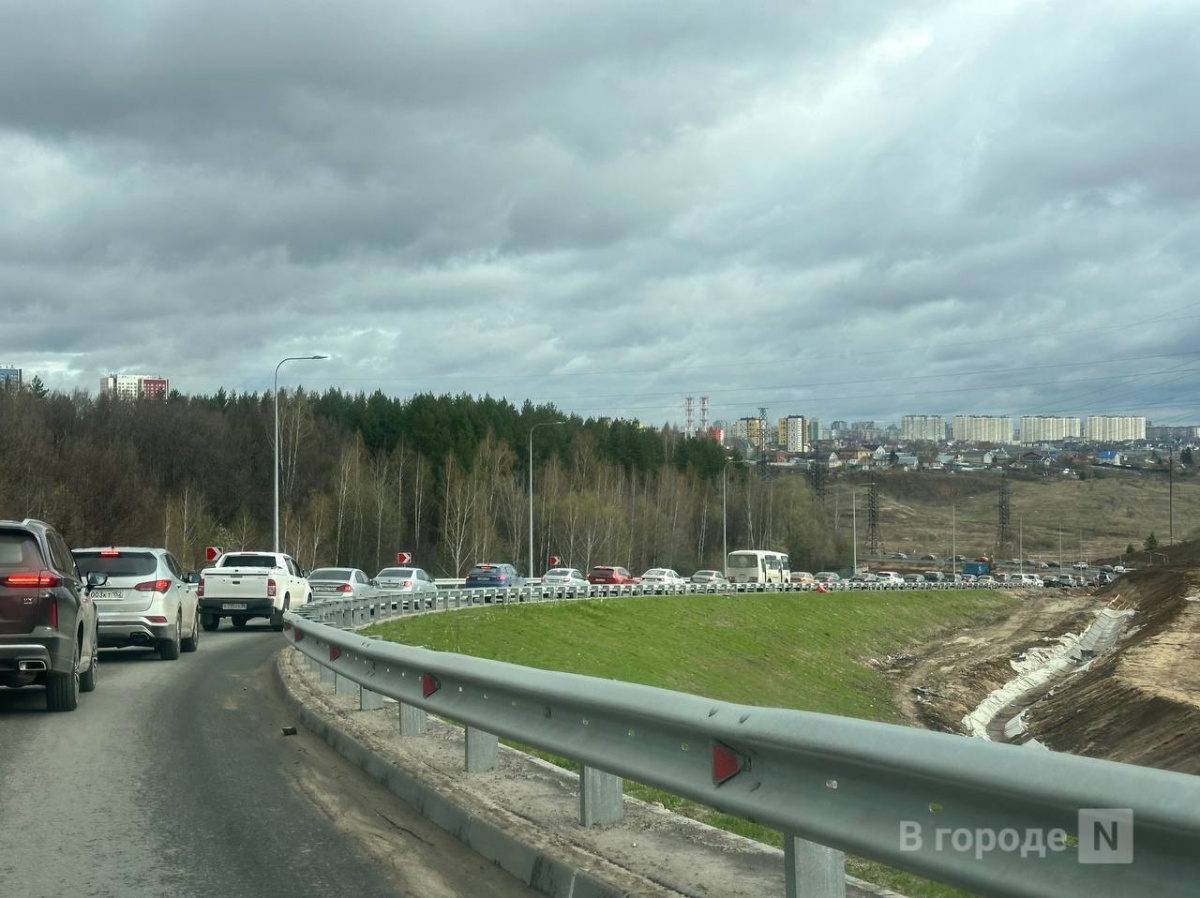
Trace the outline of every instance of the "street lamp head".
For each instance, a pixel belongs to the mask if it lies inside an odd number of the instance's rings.
[[[330,356],[323,354],[318,354],[308,357],[313,360],[325,360],[330,358]]]

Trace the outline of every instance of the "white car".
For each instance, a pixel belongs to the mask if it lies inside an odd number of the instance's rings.
[[[665,589],[686,586],[688,581],[672,569],[658,568],[651,568],[641,576],[640,583],[644,586],[648,586],[656,591],[661,591]]]
[[[314,600],[320,601],[334,599],[365,599],[374,598],[376,594],[376,583],[361,569],[331,567],[314,569],[307,576]]]
[[[378,594],[382,596],[398,595],[402,597],[404,606],[407,610],[410,601],[416,606],[428,608],[433,607],[436,602],[438,588],[434,580],[423,568],[405,566],[403,567],[388,567],[380,570],[375,578]]]
[[[884,588],[890,588],[904,584],[904,579],[898,572],[892,571],[878,571],[874,573],[877,580]]]
[[[155,649],[162,660],[176,660],[181,652],[195,652],[198,647],[201,625],[197,592],[198,574],[186,572],[166,548],[111,546],[76,549],[72,552],[81,575],[86,578],[93,572],[107,574],[107,582],[89,593],[98,613],[98,645],[103,648],[142,647]]]
[[[577,569],[560,567],[548,570],[542,577],[542,585],[558,588],[587,588],[590,584],[584,575]]]

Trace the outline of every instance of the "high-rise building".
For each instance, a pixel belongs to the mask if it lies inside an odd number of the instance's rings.
[[[811,442],[809,438],[809,422],[806,417],[797,415],[790,415],[784,418],[780,418],[778,424],[779,443],[787,452],[801,453],[810,451]]]
[[[1062,441],[1081,437],[1082,433],[1079,417],[1035,416],[1021,416],[1020,421],[1020,442],[1028,444]]]
[[[1000,443],[1014,443],[1014,432],[1012,417],[999,416],[955,415],[952,421],[952,438],[957,441]]]
[[[102,394],[121,398],[138,399],[143,398],[165,400],[169,392],[169,380],[162,377],[138,374],[111,374],[101,378],[100,385]]]
[[[904,415],[901,420],[901,439],[907,441],[919,441],[940,442],[945,439],[945,418],[940,415]]]
[[[763,420],[757,417],[745,417],[739,419],[736,423],[736,435],[749,443],[751,447],[758,448],[761,444]]]
[[[1087,439],[1096,442],[1124,442],[1146,440],[1146,417],[1104,416],[1087,416],[1085,423],[1085,435]]]
[[[23,386],[22,375],[22,369],[15,367],[0,367],[0,389],[19,389]]]

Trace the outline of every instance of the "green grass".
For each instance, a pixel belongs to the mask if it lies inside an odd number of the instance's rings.
[[[887,678],[866,662],[944,633],[1004,616],[1018,601],[1006,593],[981,591],[899,591],[739,596],[662,596],[487,607],[449,614],[426,615],[379,624],[366,631],[392,641],[541,668],[640,683],[736,703],[820,712],[892,723],[902,722]],[[628,794],[768,844],[781,845],[781,833],[633,782],[625,784]],[[913,896],[936,898],[963,893],[865,860],[847,858],[849,873]],[[522,745],[524,749],[576,770],[576,766]]]

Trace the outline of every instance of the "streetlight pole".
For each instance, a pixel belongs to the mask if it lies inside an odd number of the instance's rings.
[[[274,403],[274,457],[273,476],[274,490],[273,513],[273,552],[279,552],[280,548],[280,432],[279,409],[279,389],[278,384],[279,370],[283,363],[293,360],[322,360],[330,358],[326,355],[319,354],[310,356],[294,357],[287,357],[279,361],[275,368],[273,393]]]
[[[534,577],[534,509],[533,486],[533,433],[538,427],[560,425],[565,424],[564,420],[534,423],[530,428],[528,443],[528,463],[529,467],[528,476],[529,506],[529,543],[528,552],[529,563],[527,577]]]

